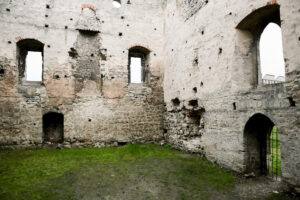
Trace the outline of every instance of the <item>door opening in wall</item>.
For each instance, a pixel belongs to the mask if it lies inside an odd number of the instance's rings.
[[[43,142],[58,143],[62,143],[63,141],[63,136],[64,122],[64,118],[63,114],[51,112],[46,114],[43,117]]]
[[[267,175],[279,180],[281,175],[281,160],[280,139],[279,134],[275,125],[269,118],[262,114],[254,114],[248,121],[245,127],[244,134],[246,153],[246,170],[249,174],[253,172],[256,175]]]

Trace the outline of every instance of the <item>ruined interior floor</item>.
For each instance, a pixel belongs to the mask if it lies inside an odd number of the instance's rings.
[[[241,175],[228,170],[223,169],[201,157],[172,149],[165,145],[149,145],[131,145],[120,147],[97,149],[78,149],[19,151],[0,151],[0,157],[2,161],[0,181],[0,199],[44,199],[55,200],[59,199],[80,200],[113,199],[160,199],[173,200],[177,199],[202,200],[275,200],[293,200],[297,197],[284,193],[286,189],[282,182],[273,180],[265,177],[247,179]]]
[[[101,0],[0,0],[0,152],[7,150],[41,149],[52,145],[74,150],[81,148],[95,149],[109,147],[117,147],[130,144],[166,143],[176,149],[191,153],[203,155],[211,162],[241,174],[270,175],[276,165],[276,174],[289,189],[300,192],[300,25],[300,0]],[[261,70],[259,42],[263,31],[271,22],[281,29],[282,38],[285,80],[266,85]],[[39,53],[41,62],[38,68],[41,72],[38,80],[32,81],[29,77],[29,63],[27,59],[31,53]],[[276,141],[276,148],[281,155],[275,158],[272,153],[272,131],[275,126],[279,137]],[[134,59],[139,61],[138,68],[134,68]],[[140,74],[137,81],[132,78],[135,73]]]

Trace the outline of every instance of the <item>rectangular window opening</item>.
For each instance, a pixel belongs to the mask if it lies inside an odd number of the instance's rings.
[[[25,69],[25,80],[28,81],[33,81],[40,82],[42,81],[43,65],[43,59],[42,52],[30,51],[28,51],[26,57],[25,64],[26,62]]]
[[[142,58],[140,57],[130,57],[130,83],[142,83]]]

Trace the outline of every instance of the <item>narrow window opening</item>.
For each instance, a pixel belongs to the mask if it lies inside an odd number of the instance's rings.
[[[139,57],[131,57],[130,60],[130,72],[131,70],[130,77],[130,82],[133,83],[142,83],[142,65],[141,58]]]
[[[36,40],[32,39],[26,39],[19,41],[17,44],[17,58],[18,62],[19,74],[20,81],[39,82],[43,81],[43,52],[44,44]]]
[[[28,51],[26,58],[25,76],[25,80],[28,81],[42,81],[42,69],[43,63],[42,52],[38,52]]]
[[[262,82],[264,85],[280,83],[285,81],[285,64],[283,55],[282,38],[281,27],[274,23],[269,23],[264,30],[261,35],[259,46],[260,60],[260,66],[262,78]]]
[[[147,77],[147,73],[149,65],[148,64],[148,59],[147,59],[150,52],[146,49],[142,47],[134,47],[130,49],[129,50],[129,64],[128,68],[129,72],[129,83],[142,83],[147,82],[148,78]]]
[[[115,8],[120,8],[121,6],[121,0],[113,0],[113,2],[112,3]]]

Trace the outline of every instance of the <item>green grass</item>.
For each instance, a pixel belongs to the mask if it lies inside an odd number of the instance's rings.
[[[276,127],[275,125],[272,130],[270,138],[271,146],[271,165],[270,170],[269,170],[271,174],[280,175],[281,175],[281,158],[280,141],[280,136]]]
[[[119,148],[83,149],[43,150],[7,151],[0,151],[0,200],[5,199],[9,200],[14,199],[87,199],[208,199],[217,194],[221,194],[226,193],[231,190],[234,184],[234,180],[233,176],[203,158],[199,158],[188,156],[182,152],[174,150],[167,146],[149,145],[130,145]]]

